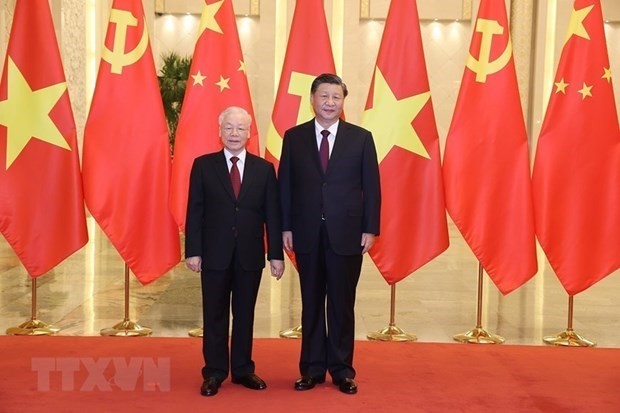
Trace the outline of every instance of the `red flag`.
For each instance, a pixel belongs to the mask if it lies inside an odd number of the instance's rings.
[[[273,163],[277,171],[282,147],[283,136],[287,129],[312,119],[314,114],[310,101],[310,90],[312,82],[317,76],[323,73],[335,73],[335,69],[328,29],[323,7],[323,0],[298,0],[296,4],[284,61],[267,136],[265,152],[265,159]],[[308,39],[312,39],[312,52],[308,53]],[[295,266],[294,254],[286,251]]]
[[[390,5],[362,123],[364,127],[372,131],[379,159],[382,191],[381,234],[369,254],[388,284],[393,284],[401,280],[445,250],[449,245],[438,138],[423,50],[416,0],[393,0]]]
[[[180,262],[180,243],[178,230],[168,207],[170,175],[170,159],[167,129],[141,0],[114,0],[93,100],[85,129],[83,161],[85,196],[88,208],[130,269],[143,284],[150,283]]]
[[[447,209],[474,254],[502,293],[507,294],[529,280],[537,271],[527,136],[521,106],[508,24],[504,2],[493,0],[481,0],[467,63],[446,144],[443,167]]]
[[[537,235],[552,267],[568,294],[573,295],[579,293],[620,267],[620,136],[600,2],[596,0],[577,0],[574,4],[571,22],[556,74],[554,87],[539,138],[533,172],[533,183],[536,229]]]
[[[239,40],[232,0],[205,1],[199,31],[191,66],[175,141],[170,198],[170,208],[177,223],[184,231],[189,185],[189,178],[194,159],[200,155],[222,149],[219,131],[218,117],[225,108],[233,105],[243,107],[252,117],[251,134],[246,149],[253,154],[259,155],[259,140],[241,47]]]
[[[282,146],[282,138],[286,130],[301,123],[311,120],[314,116],[310,100],[310,89],[312,81],[319,75],[323,73],[335,73],[335,69],[328,29],[323,7],[323,0],[298,0],[296,3],[284,61],[267,136],[265,158],[273,163],[277,169]],[[308,38],[312,43],[312,51],[308,51]]]
[[[0,88],[0,199],[0,230],[32,277],[43,275],[84,245],[88,240],[74,119],[48,2],[17,0]]]

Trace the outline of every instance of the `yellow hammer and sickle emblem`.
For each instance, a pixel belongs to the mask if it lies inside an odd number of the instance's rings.
[[[469,69],[476,73],[476,82],[485,83],[489,75],[496,73],[503,69],[508,63],[512,55],[512,45],[509,38],[506,48],[496,60],[490,61],[490,55],[493,36],[504,34],[504,28],[496,20],[478,19],[476,27],[476,31],[482,34],[479,56],[477,60],[469,53],[466,65]]]
[[[146,20],[141,38],[138,45],[132,50],[126,53],[124,52],[127,35],[128,26],[134,27],[138,25],[138,20],[134,17],[130,11],[114,9],[111,9],[110,22],[115,24],[115,32],[113,50],[108,49],[104,44],[104,49],[102,54],[102,58],[111,65],[111,72],[115,74],[121,74],[124,67],[136,63],[144,54],[148,46],[148,34],[146,28]]]

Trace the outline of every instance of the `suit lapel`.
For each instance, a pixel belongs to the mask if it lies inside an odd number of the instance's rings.
[[[346,152],[346,132],[347,126],[346,122],[341,119],[339,123],[334,144],[328,165],[328,172],[332,161],[337,161],[340,156]]]
[[[255,171],[256,165],[256,159],[248,152],[246,152],[246,156],[240,191],[239,196],[240,201],[244,196],[251,188],[254,183],[256,175]],[[232,183],[231,186],[232,189]]]
[[[318,148],[317,144],[316,135],[315,120],[313,119],[305,124],[304,133],[305,134],[304,139],[308,148],[308,153],[312,154],[313,161],[316,167],[321,174],[323,174],[323,172],[319,156]]]
[[[222,185],[226,191],[233,200],[235,199],[229,172],[226,159],[223,151],[224,150],[220,151],[220,156],[216,157],[215,168],[216,174]]]

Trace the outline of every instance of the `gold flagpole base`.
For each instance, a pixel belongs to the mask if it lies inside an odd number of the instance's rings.
[[[481,344],[502,344],[505,340],[504,338],[498,335],[492,334],[486,331],[480,327],[475,327],[475,328],[465,333],[455,335],[453,338],[456,341],[464,343]]]
[[[367,338],[370,340],[383,341],[408,342],[414,341],[418,340],[416,336],[412,334],[408,334],[398,327],[394,325],[389,325],[389,326],[381,330],[367,334]]]
[[[301,325],[292,328],[280,331],[278,335],[282,338],[297,339],[299,339],[302,337],[302,329]]]
[[[6,332],[7,335],[29,335],[33,336],[46,335],[51,335],[55,334],[60,331],[60,328],[45,323],[39,320],[35,319],[31,319],[28,321],[23,323],[17,327],[12,327],[7,329]]]
[[[198,327],[188,331],[188,335],[191,337],[203,337],[203,328],[199,327]]]
[[[132,321],[128,320],[124,320],[110,328],[103,329],[100,331],[100,335],[105,336],[127,337],[144,336],[148,336],[152,334],[152,329],[147,327],[143,327],[136,323]]]
[[[596,346],[596,343],[586,339],[573,331],[572,329],[568,329],[554,336],[548,336],[543,338],[544,344],[559,346],[591,347]]]

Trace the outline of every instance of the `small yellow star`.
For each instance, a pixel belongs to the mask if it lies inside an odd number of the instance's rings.
[[[217,14],[224,2],[224,0],[219,0],[221,1],[215,3],[209,4],[205,4],[202,14],[199,28],[198,33],[199,38],[207,28],[208,29],[220,34],[224,34],[215,17],[216,13]]]
[[[220,80],[218,82],[214,83],[220,87],[220,92],[221,92],[225,89],[230,89],[230,87],[228,84],[228,83],[230,80],[230,78],[225,78],[222,76],[220,76]]]
[[[66,81],[36,90],[32,90],[26,79],[9,55],[7,68],[8,72],[7,77],[8,83],[6,100],[0,102],[0,124],[6,126],[7,130],[6,166],[7,170],[33,138],[37,139],[70,151],[71,149],[60,131],[49,115],[52,110],[67,89]]]
[[[582,100],[585,100],[587,96],[588,97],[592,97],[591,88],[592,90],[593,86],[587,86],[585,82],[583,84],[583,88],[577,92],[581,94],[582,94]]]
[[[243,72],[245,74],[247,74],[245,64],[245,62],[241,60],[239,60],[239,64],[240,64],[239,68],[236,70]]]
[[[563,77],[560,81],[555,83],[556,88],[557,88],[555,93],[557,94],[558,93],[566,94],[566,88],[570,85],[567,83],[565,83]]]
[[[204,86],[203,84],[203,80],[208,77],[203,75],[202,75],[200,69],[195,75],[191,75],[194,80],[193,86],[197,85]]]
[[[609,84],[611,81],[612,76],[611,72],[611,69],[609,68],[603,68],[604,72],[602,78],[607,80]]]
[[[430,91],[425,92],[398,100],[389,86],[379,68],[376,66],[372,108],[365,111],[362,118],[362,125],[374,134],[379,163],[385,158],[394,146],[397,146],[427,159],[431,159],[417,132],[411,124],[430,99]]]
[[[573,34],[584,39],[590,40],[590,37],[583,23],[585,19],[591,11],[595,5],[590,5],[590,6],[577,10],[573,8],[569,24],[567,35],[564,44],[566,44]]]

